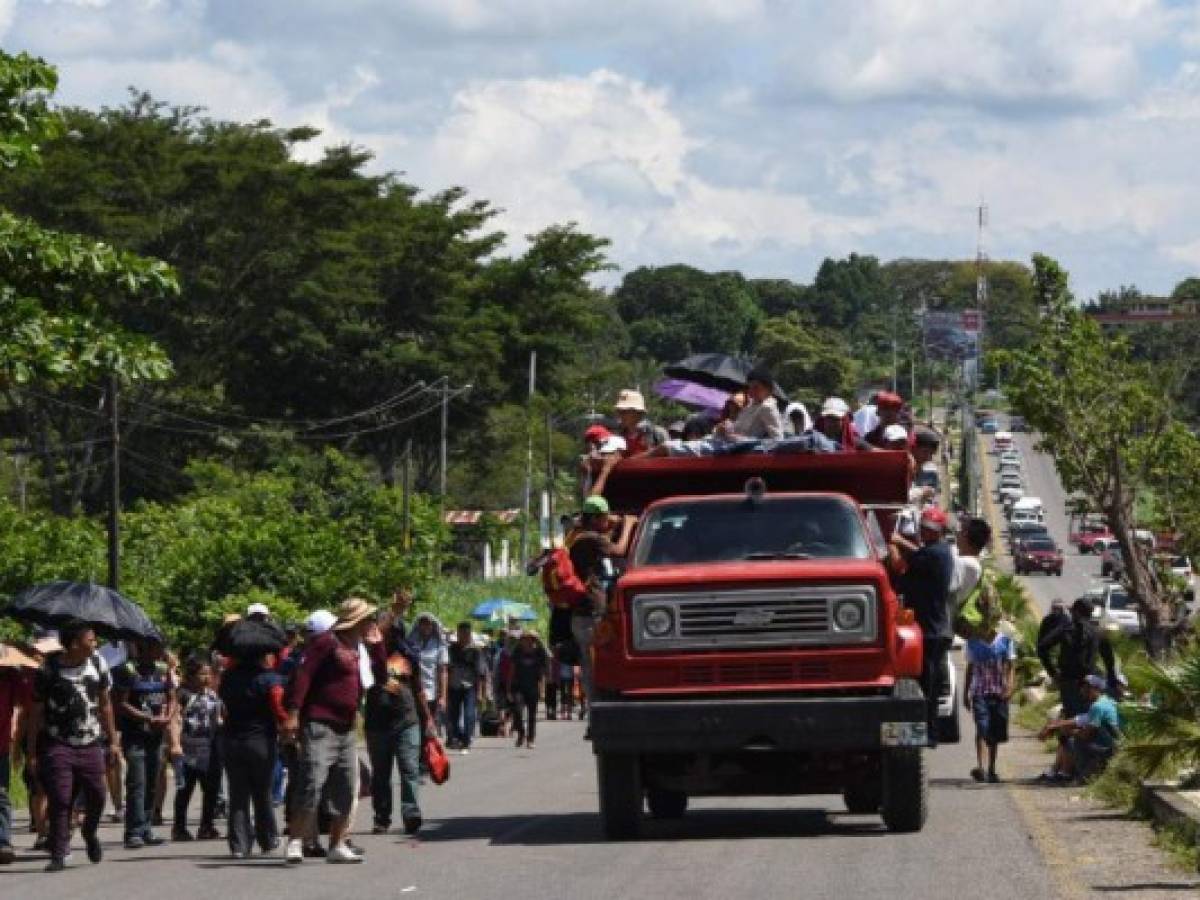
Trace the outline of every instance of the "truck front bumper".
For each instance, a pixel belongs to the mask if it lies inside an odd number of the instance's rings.
[[[833,752],[873,751],[887,746],[923,744],[927,706],[917,682],[903,679],[890,694],[865,696],[791,696],[781,697],[595,701],[588,711],[593,750],[598,753],[714,753],[746,751]]]

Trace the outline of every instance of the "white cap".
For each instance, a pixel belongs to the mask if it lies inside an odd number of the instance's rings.
[[[259,601],[248,606],[246,613],[246,617],[257,615],[270,616],[270,609],[264,604]]]
[[[598,452],[602,455],[606,455],[618,452],[623,452],[627,450],[627,442],[623,437],[616,435],[611,435],[599,445]]]
[[[305,630],[311,634],[318,635],[329,631],[336,622],[337,618],[333,613],[327,610],[317,610],[309,615],[305,623]]]
[[[884,442],[903,441],[908,441],[908,433],[902,425],[896,424],[891,424],[884,429],[883,438]]]
[[[821,413],[822,416],[827,416],[844,417],[851,411],[846,401],[838,397],[829,397],[824,402]]]

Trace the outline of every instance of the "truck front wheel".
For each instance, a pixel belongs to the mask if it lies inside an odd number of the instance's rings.
[[[597,766],[600,812],[604,834],[609,840],[625,840],[637,838],[642,813],[643,797],[639,757],[631,754],[602,753],[597,755]]]
[[[682,792],[650,787],[647,791],[647,804],[652,817],[660,819],[677,819],[683,816],[687,808],[688,798],[686,794]]]
[[[928,809],[928,783],[924,755],[919,748],[885,749],[882,760],[883,778],[883,789],[881,811],[882,819],[890,832],[920,832],[926,820]]]

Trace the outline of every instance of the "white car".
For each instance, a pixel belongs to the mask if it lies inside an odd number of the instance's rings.
[[[1021,458],[1020,453],[1014,450],[1002,452],[999,458],[999,465],[1002,467],[1007,464],[1011,464],[1020,467],[1021,463]]]
[[[1010,521],[1017,521],[1016,517],[1020,514],[1026,517],[1032,515],[1032,519],[1024,518],[1023,521],[1035,521],[1042,524],[1045,520],[1044,508],[1040,498],[1033,496],[1023,496],[1014,500],[1009,511]]]
[[[1137,607],[1123,586],[1114,584],[1105,587],[1098,601],[1094,601],[1093,619],[1104,629],[1132,636],[1139,636],[1142,632],[1141,618]]]
[[[1019,478],[1017,479],[1010,479],[1006,478],[1001,480],[998,495],[1002,501],[1014,503],[1018,500],[1024,497],[1024,489]]]
[[[1013,437],[1012,432],[1002,431],[996,433],[994,437],[994,445],[997,450],[1002,452],[1011,450],[1013,446]]]

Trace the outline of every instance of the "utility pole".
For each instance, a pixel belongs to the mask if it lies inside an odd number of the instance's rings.
[[[897,304],[893,302],[892,310],[892,393],[898,393],[898,386],[897,388],[898,376],[897,345],[897,321],[896,310]]]
[[[551,413],[547,411],[545,417],[546,441],[546,488],[548,500],[549,519],[548,530],[549,536],[552,540],[554,534],[554,467],[553,463],[552,424]]]
[[[411,498],[412,476],[412,439],[408,438],[406,442],[402,474],[402,549],[406,551],[411,548]]]
[[[976,345],[976,379],[981,381],[984,351],[984,338],[990,293],[987,272],[988,257],[985,244],[986,229],[988,224],[988,206],[981,200],[978,210],[977,221],[976,291],[976,306],[979,312],[979,324]]]
[[[449,379],[445,378],[442,383],[441,422],[440,441],[440,459],[439,494],[441,506],[444,511],[447,488],[448,429]]]
[[[520,536],[520,559],[522,566],[529,560],[528,545],[529,520],[531,513],[532,477],[533,461],[533,445],[532,406],[536,385],[536,351],[530,351],[528,399],[526,422],[527,434],[527,463],[524,487],[522,524]]]
[[[120,577],[120,447],[118,393],[118,377],[114,374],[109,376],[108,393],[109,423],[110,429],[110,493],[108,515],[108,586],[115,590],[119,589]]]

